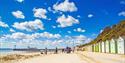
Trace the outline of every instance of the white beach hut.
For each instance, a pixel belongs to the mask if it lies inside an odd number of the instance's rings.
[[[101,52],[101,42],[97,43],[99,44],[99,52]]]
[[[105,43],[103,42],[101,42],[102,47],[102,51],[104,54],[105,50]]]
[[[116,53],[116,46],[115,39],[111,39],[110,42],[110,52],[112,53]]]
[[[110,51],[109,46],[109,41],[107,39],[105,43],[106,49],[106,53],[109,53],[109,49]]]
[[[125,37],[119,37],[117,40],[117,48],[118,54],[125,54]]]

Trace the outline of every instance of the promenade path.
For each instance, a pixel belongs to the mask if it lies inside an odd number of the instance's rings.
[[[47,55],[42,57],[38,57],[32,58],[22,61],[16,62],[19,63],[125,63],[125,56],[123,55],[108,54],[103,53],[99,53],[85,52],[79,52],[75,53],[68,54],[64,53],[56,54]]]

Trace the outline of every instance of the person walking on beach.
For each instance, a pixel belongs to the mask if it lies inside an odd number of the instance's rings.
[[[45,54],[47,54],[47,48],[45,48]]]
[[[71,53],[71,48],[70,47],[66,47],[66,51],[67,53]]]
[[[66,47],[66,53],[69,53],[69,47]]]
[[[63,54],[65,50],[65,49],[63,47],[62,52]]]
[[[58,48],[56,46],[55,53],[56,55],[58,52]]]
[[[75,47],[73,47],[72,50],[73,54],[75,51]]]

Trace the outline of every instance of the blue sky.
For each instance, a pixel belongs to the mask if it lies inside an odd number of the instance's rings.
[[[0,0],[0,39],[1,47],[8,48],[13,48],[13,45],[18,45],[17,47],[22,48],[20,47],[24,47],[24,48],[31,45],[31,46],[40,48],[49,47],[51,48],[57,46],[59,47],[72,46],[71,39],[75,39],[76,43],[78,42],[80,44],[86,43],[91,41],[93,39],[107,26],[111,26],[111,25],[119,23],[121,19],[122,20],[125,19],[125,0]],[[66,38],[68,37],[69,39]],[[21,45],[18,44],[23,44]],[[83,41],[84,39],[84,43]]]

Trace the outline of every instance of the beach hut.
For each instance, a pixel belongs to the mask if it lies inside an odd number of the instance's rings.
[[[88,50],[86,51],[92,52],[92,45],[87,45],[86,49]]]
[[[106,48],[104,49],[106,49],[106,53],[109,53],[109,41],[107,39],[105,43]]]
[[[101,42],[99,42],[99,52],[101,52]]]
[[[119,37],[117,40],[117,50],[118,54],[125,54],[125,37]]]
[[[93,52],[96,52],[96,44],[93,44],[94,50]]]
[[[101,42],[102,50],[103,54],[105,51],[105,43],[103,42]]]
[[[92,44],[92,52],[94,52],[94,44]]]
[[[95,45],[95,52],[99,52],[99,44],[97,42]]]
[[[110,42],[110,53],[116,53],[116,40],[115,39],[111,39]]]

